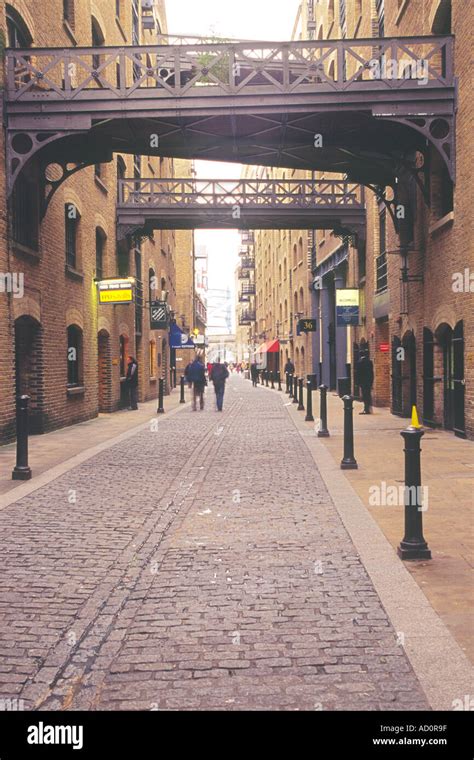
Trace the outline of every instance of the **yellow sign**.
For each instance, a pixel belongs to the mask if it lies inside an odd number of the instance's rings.
[[[112,280],[103,280],[98,282],[99,298],[99,303],[102,304],[127,303],[133,302],[133,281],[129,279],[116,279]]]
[[[336,289],[336,306],[359,306],[359,289]]]

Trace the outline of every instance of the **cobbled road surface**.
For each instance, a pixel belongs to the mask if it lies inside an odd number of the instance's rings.
[[[208,389],[205,411],[193,413],[188,406],[115,445],[0,512],[0,699],[22,699],[24,709],[105,710],[137,709],[420,710],[429,706],[368,576],[330,498],[306,445],[284,406],[288,397],[234,377],[228,382],[223,413],[216,413],[212,391]]]

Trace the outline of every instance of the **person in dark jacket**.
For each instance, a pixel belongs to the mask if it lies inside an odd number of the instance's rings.
[[[288,358],[284,368],[284,373],[293,375],[295,371],[295,366],[291,360],[292,359]]]
[[[205,367],[199,355],[196,357],[193,362],[186,367],[186,377],[189,383],[191,383],[193,387],[193,396],[192,407],[193,411],[197,411],[197,399],[199,398],[200,409],[204,410],[204,391],[206,383]]]
[[[138,410],[138,364],[135,358],[129,355],[126,377],[127,388],[129,393],[130,405],[131,410]]]
[[[228,368],[220,362],[220,358],[218,357],[217,361],[213,363],[210,374],[210,378],[213,383],[216,396],[217,410],[222,412],[226,380],[229,376]]]
[[[365,352],[357,362],[356,369],[356,382],[361,389],[364,405],[364,410],[359,414],[371,414],[372,401],[371,397],[371,393],[374,380],[374,374],[373,363]]]
[[[258,380],[259,372],[256,362],[252,362],[250,372],[251,370],[251,374],[252,384],[255,388],[258,384]]]

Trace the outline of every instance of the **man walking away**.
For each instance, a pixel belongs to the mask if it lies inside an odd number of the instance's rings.
[[[252,384],[255,388],[256,387],[258,383],[258,375],[259,373],[258,368],[256,362],[252,362],[251,367],[251,374]]]
[[[230,377],[227,367],[220,362],[220,356],[217,360],[212,366],[210,376],[213,383],[216,396],[217,410],[222,412],[226,378]]]
[[[128,364],[126,378],[127,388],[129,392],[130,406],[131,410],[138,410],[138,365],[136,359],[130,355],[128,358]]]
[[[186,377],[189,383],[192,383],[193,387],[193,396],[192,407],[193,411],[197,411],[197,399],[199,398],[200,409],[204,410],[204,391],[206,384],[205,367],[199,355],[194,360],[187,368],[186,373]]]
[[[371,392],[374,380],[374,374],[373,363],[365,352],[358,361],[356,367],[356,382],[361,389],[364,405],[364,410],[359,414],[371,414],[372,401],[371,396]]]

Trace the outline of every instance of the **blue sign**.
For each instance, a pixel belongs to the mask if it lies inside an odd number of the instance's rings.
[[[194,348],[195,346],[193,341],[187,334],[182,331],[176,323],[172,323],[170,327],[170,348],[175,349],[181,349]]]
[[[359,326],[359,306],[337,306],[336,308],[337,326]]]

